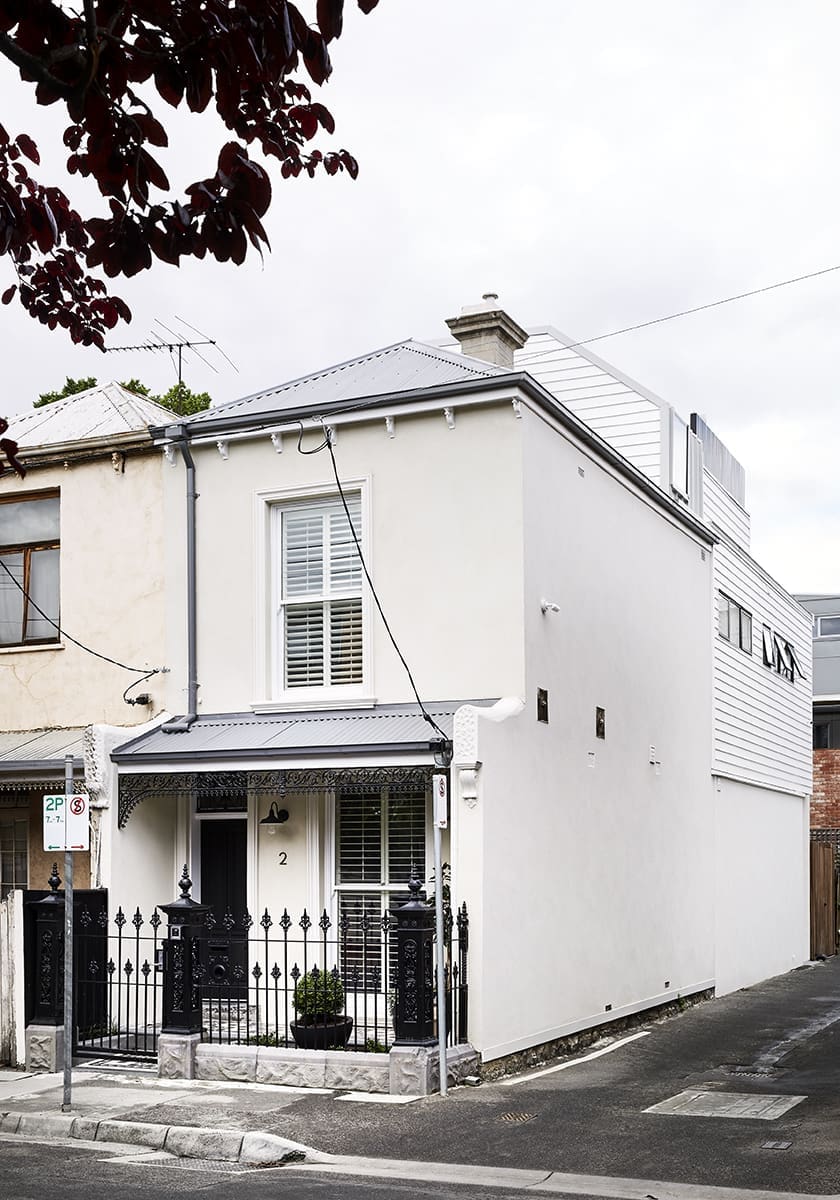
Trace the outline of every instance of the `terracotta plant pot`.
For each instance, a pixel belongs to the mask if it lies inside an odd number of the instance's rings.
[[[353,1019],[343,1014],[332,1016],[319,1016],[303,1019],[297,1022],[291,1022],[290,1026],[296,1046],[303,1049],[326,1049],[345,1046],[353,1027]]]

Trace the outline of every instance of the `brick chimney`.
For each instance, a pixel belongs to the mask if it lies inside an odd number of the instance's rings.
[[[446,324],[460,344],[464,354],[510,369],[514,367],[514,351],[523,347],[529,335],[498,305],[498,295],[494,293],[485,293],[480,304],[463,308],[460,316],[446,320]]]

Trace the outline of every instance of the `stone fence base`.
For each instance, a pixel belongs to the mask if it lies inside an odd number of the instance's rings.
[[[28,1025],[25,1032],[25,1068],[28,1073],[54,1073],[61,1070],[64,1060],[64,1027],[52,1025]]]
[[[438,1047],[396,1046],[387,1054],[336,1050],[318,1051],[255,1046],[200,1043],[197,1035],[161,1035],[159,1046],[159,1078],[191,1078],[210,1081],[230,1081],[422,1096],[439,1091],[440,1073]],[[478,1072],[479,1056],[469,1045],[447,1049],[447,1080],[453,1085]]]

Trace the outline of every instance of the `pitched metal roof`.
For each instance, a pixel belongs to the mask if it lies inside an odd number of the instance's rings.
[[[201,715],[185,733],[167,733],[160,727],[117,747],[111,754],[115,762],[131,765],[172,762],[297,757],[304,755],[339,755],[354,751],[369,753],[428,752],[428,742],[437,735],[416,704],[389,704],[366,709],[278,712],[267,714],[244,713]],[[451,738],[454,712],[465,703],[493,703],[487,700],[428,703],[426,709],[447,736]]]
[[[18,779],[30,773],[40,777],[63,772],[65,755],[72,754],[77,768],[83,763],[83,741],[84,727],[10,732],[0,732],[0,787],[4,778],[8,781],[13,776]]]
[[[152,425],[171,423],[176,417],[171,411],[145,397],[132,393],[117,382],[109,382],[10,418],[8,435],[23,449],[142,431]]]
[[[493,364],[409,339],[240,399],[213,407],[190,418],[186,423],[196,428],[226,416],[255,416],[280,410],[284,412],[313,405],[353,400],[501,375],[507,373]]]

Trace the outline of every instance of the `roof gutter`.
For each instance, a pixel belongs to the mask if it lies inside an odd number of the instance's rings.
[[[661,488],[526,372],[517,371],[473,379],[368,397],[355,398],[330,404],[309,405],[291,410],[279,408],[257,414],[241,414],[193,421],[178,427],[182,437],[193,440],[226,433],[251,432],[256,433],[286,423],[298,424],[307,419],[382,409],[395,411],[400,406],[422,401],[454,399],[514,388],[550,416],[631,482],[642,492],[704,542],[712,546],[719,540],[714,532],[688,510],[675,501]],[[171,427],[151,427],[150,433],[155,444],[173,441]]]
[[[179,448],[186,468],[187,597],[188,698],[187,713],[163,724],[161,728],[165,733],[180,733],[188,731],[197,719],[198,692],[197,669],[197,592],[196,569],[196,502],[197,498],[195,464],[189,447],[185,425],[171,426],[166,430],[167,438]]]

